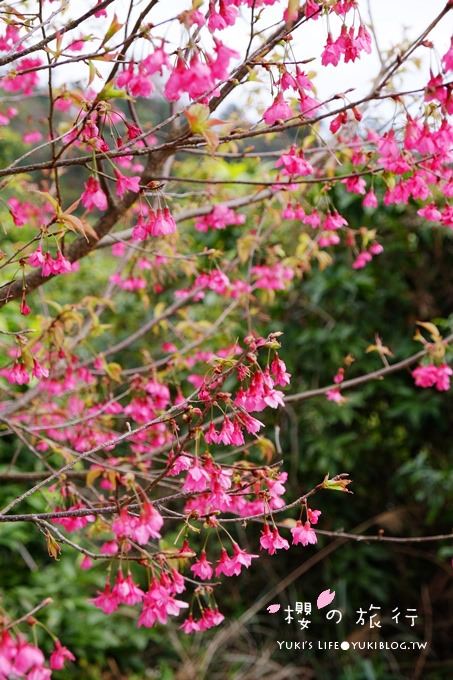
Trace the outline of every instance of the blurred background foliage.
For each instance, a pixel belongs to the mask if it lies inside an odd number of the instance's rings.
[[[19,615],[49,595],[55,602],[38,617],[78,656],[78,663],[60,673],[60,678],[94,680],[157,678],[163,680],[286,678],[338,680],[386,680],[392,678],[426,678],[441,680],[453,677],[451,646],[453,627],[452,543],[374,543],[347,541],[321,536],[317,547],[297,547],[273,557],[263,556],[239,579],[228,579],[216,595],[227,622],[221,628],[198,637],[183,636],[175,623],[149,630],[135,628],[136,615],[125,608],[108,618],[91,605],[88,598],[104,583],[105,565],[99,564],[89,571],[80,570],[80,557],[65,546],[57,563],[48,557],[44,539],[30,524],[1,525],[0,550],[2,605],[12,614]],[[347,392],[347,400],[341,407],[321,397],[293,404],[266,417],[270,439],[278,433],[288,479],[288,500],[317,484],[325,474],[351,473],[354,495],[327,493],[318,495],[313,505],[322,510],[320,529],[416,536],[451,532],[453,521],[452,424],[451,395],[415,388],[408,370]],[[333,264],[322,271],[316,266],[295,279],[288,290],[273,297],[261,291],[251,312],[261,333],[283,330],[282,355],[292,375],[292,393],[328,384],[347,354],[354,358],[346,378],[380,368],[379,356],[365,351],[378,334],[394,354],[392,361],[402,359],[421,348],[413,339],[416,320],[433,320],[445,335],[453,324],[452,234],[427,226],[417,217],[415,205],[405,209],[382,207],[374,211],[363,210],[360,199],[337,189],[336,204],[352,225],[375,228],[386,251],[361,271],[351,270],[352,254],[339,247]],[[63,277],[49,283],[39,294],[44,310],[48,299],[64,304],[101,291],[117,263],[106,248],[83,261],[77,278]],[[91,340],[91,352],[133,332],[158,302],[172,300],[171,286],[165,295],[120,293],[101,321],[109,325]],[[426,657],[420,652],[279,651],[276,640],[429,640],[430,650]],[[345,612],[340,625],[325,621],[325,614],[314,611],[308,632],[283,622],[283,613],[270,617],[265,606],[278,601],[284,607],[297,601],[315,602],[318,593],[328,587],[337,592],[336,604]],[[228,163],[194,155],[177,158],[174,172],[194,177],[255,178],[264,171],[246,158]],[[255,262],[264,262],[276,247],[293,263],[300,226],[281,219],[281,205],[274,203],[265,216],[272,228],[267,249],[256,253]],[[200,234],[186,221],[180,231],[180,242],[195,253],[206,246],[235,255],[240,227]],[[152,355],[164,340],[174,340],[167,324],[115,358],[125,369],[138,365],[142,350]],[[223,308],[223,300],[208,294],[205,303],[180,312],[180,323],[213,323]],[[214,346],[225,346],[248,331],[242,314],[238,312],[215,337]],[[25,150],[17,130],[2,131],[1,162],[6,165]],[[370,630],[356,625],[356,609],[381,606],[384,618],[382,630]],[[13,230],[3,202],[0,217],[8,227],[2,248],[6,251],[30,237],[26,230]],[[6,470],[20,443],[7,436],[0,438],[0,469]],[[392,609],[417,608],[419,617],[416,627],[391,622]],[[17,303],[3,309],[1,327],[16,330],[22,326]],[[256,552],[259,527],[238,528],[240,543]],[[1,505],[23,488],[4,483],[0,489]],[[25,196],[28,187],[21,176],[4,191]],[[262,207],[247,208],[247,227],[260,223]],[[35,496],[28,508],[46,509],[46,496]],[[75,169],[63,176],[68,188],[83,170]],[[216,202],[233,195],[228,187],[216,194]],[[43,648],[49,648],[50,638],[38,628]],[[258,611],[250,617],[248,609],[261,602]],[[169,203],[178,209],[177,195]],[[316,186],[309,195],[316,199]]]

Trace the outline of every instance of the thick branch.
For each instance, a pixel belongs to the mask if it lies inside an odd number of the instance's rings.
[[[111,206],[99,219],[94,228],[97,235],[97,240],[90,235],[78,237],[69,247],[65,255],[72,262],[76,262],[84,257],[95,248],[101,238],[108,234],[118,221],[134,203],[137,198],[138,194],[129,191],[119,203]],[[0,307],[21,296],[24,288],[27,294],[50,280],[53,276],[45,277],[41,274],[41,270],[35,270],[26,276],[24,281],[16,280],[2,287],[0,291]],[[163,166],[164,161],[172,154],[170,150],[159,152],[149,152],[148,162],[141,178],[141,185],[147,185]]]

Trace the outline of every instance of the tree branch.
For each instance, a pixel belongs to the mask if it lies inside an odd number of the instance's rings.
[[[285,396],[285,403],[289,403],[304,400],[318,396],[322,396],[332,389],[339,389],[342,391],[383,377],[411,366],[422,358],[428,353],[428,349],[424,349],[398,362],[369,373],[357,377],[343,382],[339,384],[333,384],[320,388],[309,390],[291,395]],[[442,340],[446,344],[450,344],[453,340],[453,333]]]
[[[247,206],[265,200],[274,196],[277,192],[271,189],[267,189],[256,193],[242,197],[220,202],[222,206],[234,209]],[[184,211],[174,214],[174,218],[177,224],[179,224],[185,221],[211,213],[215,206],[215,204],[210,205]],[[96,248],[102,248],[107,247],[119,241],[129,240],[132,233],[132,229],[128,229],[122,231],[111,233],[107,235],[97,243]]]
[[[66,256],[71,262],[76,262],[84,257],[95,248],[101,238],[107,234],[134,203],[137,198],[138,194],[132,192],[128,192],[119,203],[109,207],[107,211],[102,215],[94,226],[97,238],[88,235],[77,238],[67,249]],[[0,308],[12,300],[19,298],[24,290],[29,293],[53,278],[53,275],[44,278],[39,268],[27,275],[24,280],[16,280],[2,287],[0,291]],[[148,184],[154,176],[158,173],[166,159],[172,154],[168,148],[163,152],[148,151],[149,156],[147,164],[139,182],[143,185]]]
[[[5,65],[39,50],[45,47],[50,42],[61,36],[76,27],[97,12],[109,6],[114,0],[104,0],[93,7],[84,14],[70,22],[61,28],[37,43],[17,53],[0,58],[0,67]]]

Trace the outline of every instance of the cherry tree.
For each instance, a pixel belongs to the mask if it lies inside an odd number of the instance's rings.
[[[85,595],[107,615],[125,606],[135,609],[138,626],[153,627],[179,616],[178,626],[189,635],[223,623],[215,594],[225,578],[239,576],[264,554],[316,544],[324,493],[342,492],[347,503],[351,471],[335,470],[296,498],[285,498],[285,455],[277,434],[265,422],[272,411],[319,395],[341,405],[348,390],[409,367],[415,387],[448,391],[452,372],[445,357],[450,341],[429,318],[419,322],[416,335],[421,351],[395,362],[379,337],[370,349],[376,356],[376,371],[351,376],[347,359],[327,385],[299,393],[291,391],[291,366],[285,366],[285,340],[268,311],[276,298],[302,283],[312,268],[334,267],[337,253],[349,253],[351,276],[382,254],[386,244],[377,230],[348,222],[337,201],[339,194],[357,194],[370,214],[380,206],[415,205],[419,217],[441,231],[453,229],[451,147],[453,48],[439,52],[430,35],[448,17],[451,0],[415,38],[390,55],[380,51],[361,0],[216,0],[175,3],[108,0],[73,3],[63,0],[4,2],[0,8],[0,124],[20,129],[26,150],[0,169],[5,216],[0,306],[13,310],[0,332],[2,345],[0,417],[4,434],[18,442],[20,453],[0,479],[24,486],[0,511],[0,522],[30,522],[56,560],[62,550],[72,551],[82,569],[99,569],[106,575],[103,591]],[[14,621],[5,611],[1,619],[0,676],[44,680],[75,656],[58,638],[48,660],[29,635],[48,599]],[[336,91],[336,73],[379,49],[380,64],[364,94]],[[241,547],[236,524],[260,530],[254,553]],[[422,58],[419,86],[408,90],[402,74],[413,58]],[[330,94],[316,94],[319,75],[331,73]],[[309,53],[305,37],[316,28],[324,38]],[[38,95],[46,101],[46,120],[33,114]],[[44,499],[45,511],[35,512],[35,498]],[[124,336],[122,318],[134,329]],[[218,247],[221,230],[229,245]]]

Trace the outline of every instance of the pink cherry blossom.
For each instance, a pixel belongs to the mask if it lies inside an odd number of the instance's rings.
[[[90,210],[97,208],[102,211],[107,210],[107,197],[101,188],[98,180],[93,177],[90,177],[85,184],[85,189],[82,194],[81,201],[83,206]]]
[[[325,44],[321,59],[321,63],[325,66],[330,65],[337,66],[340,60],[342,52],[341,46],[337,41],[333,41],[331,33],[328,33],[326,44]]]
[[[195,228],[201,232],[206,232],[210,229],[224,229],[228,226],[233,225],[239,225],[245,223],[245,216],[237,213],[225,205],[217,204],[210,213],[197,219],[195,223]]]
[[[295,527],[291,528],[291,532],[293,537],[293,546],[300,543],[304,546],[317,543],[317,537],[315,531],[312,529],[309,521],[306,521],[304,524],[300,521],[298,521]]]
[[[15,63],[15,69],[0,78],[0,87],[10,93],[21,93],[25,96],[31,95],[34,89],[38,84],[39,80],[39,76],[37,71],[31,69],[41,66],[42,62],[41,58],[37,57],[26,57]],[[29,71],[26,73],[21,74],[21,71]]]
[[[320,510],[316,510],[309,508],[307,508],[307,512],[308,520],[311,524],[316,525],[318,522],[320,515],[322,514]]]
[[[203,581],[209,580],[212,578],[213,572],[211,564],[207,559],[205,549],[200,554],[200,559],[191,566],[191,571],[199,578]]]
[[[208,27],[211,31],[222,30],[235,24],[239,12],[237,7],[227,0],[219,0],[219,8],[217,12],[215,8],[216,4],[215,0],[210,0],[209,6]]]
[[[227,77],[231,67],[230,64],[231,59],[240,59],[240,53],[230,48],[215,37],[214,37],[216,57],[215,60],[212,56],[209,60],[209,64],[212,77],[217,80],[225,80]]]
[[[435,204],[429,204],[421,208],[417,212],[417,214],[429,221],[439,222],[442,218],[442,214]]]
[[[327,400],[340,404],[345,402],[345,398],[342,394],[340,388],[332,388],[326,391],[326,396]]]
[[[217,608],[204,608],[202,616],[199,622],[199,630],[207,630],[213,627],[220,625],[223,621],[224,617]]]
[[[279,533],[277,528],[270,529],[268,525],[265,524],[262,531],[260,539],[260,544],[262,549],[266,550],[270,555],[274,555],[276,551],[281,549],[288,550],[289,548],[289,544],[287,540],[282,537]]]
[[[279,93],[274,100],[271,106],[266,109],[263,115],[264,122],[269,126],[270,126],[276,123],[280,123],[285,121],[293,115],[291,108],[288,103],[284,99],[282,93]]]
[[[116,610],[120,604],[116,596],[112,591],[109,583],[106,583],[104,590],[102,592],[98,592],[98,595],[91,601],[95,606],[100,609],[106,614],[110,614]]]
[[[361,204],[365,207],[375,208],[378,207],[378,201],[376,195],[371,189],[365,196]]]
[[[286,371],[286,366],[284,362],[276,355],[273,360],[270,368],[273,379],[276,385],[285,386],[290,383],[291,374]]]
[[[255,284],[256,288],[261,288],[269,290],[284,290],[285,288],[292,279],[294,275],[293,270],[280,264],[277,264],[272,266],[262,265],[256,265],[251,269],[252,273],[256,279]]]
[[[185,621],[181,624],[180,629],[187,634],[198,632],[201,630],[199,623],[192,618],[194,617],[190,614],[188,618],[184,620]]]
[[[296,150],[296,146],[292,146],[288,152],[281,155],[275,164],[277,168],[283,168],[281,174],[288,176],[304,176],[313,174],[314,170],[310,163],[304,158],[304,154],[302,149]]]
[[[134,193],[138,193],[140,190],[140,176],[133,176],[129,177],[124,175],[115,169],[116,185],[116,191],[117,195],[121,198],[128,190]]]
[[[64,668],[66,661],[75,661],[75,657],[69,649],[61,644],[59,640],[56,640],[54,649],[50,657],[49,663],[52,670],[60,670]]]
[[[19,201],[16,197],[12,197],[7,200],[7,204],[15,225],[21,227],[25,225],[28,221],[31,213],[32,207],[30,203]]]
[[[42,140],[42,134],[40,131],[36,130],[37,131],[33,131],[27,132],[25,133],[22,138],[24,143],[29,144],[35,144]]]
[[[412,372],[416,385],[423,388],[435,387],[439,391],[447,391],[450,387],[450,376],[453,375],[453,370],[446,364],[434,365],[436,364],[420,365],[415,369]]]
[[[156,579],[151,582],[148,591],[144,594],[142,610],[138,620],[138,626],[151,627],[157,622],[165,624],[170,616],[177,616],[181,609],[188,608],[189,605],[183,601],[175,599],[172,595],[173,590],[170,584],[163,584]]]
[[[208,473],[206,471],[200,464],[197,459],[192,467],[192,468],[188,470],[185,481],[183,486],[183,490],[187,492],[196,492],[205,491],[209,483],[210,478]]]
[[[114,586],[111,593],[118,603],[132,606],[139,603],[143,600],[144,593],[134,582],[130,573],[126,578],[119,572]]]

